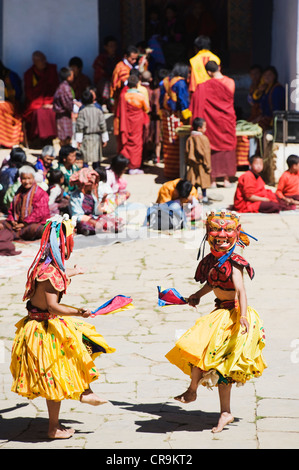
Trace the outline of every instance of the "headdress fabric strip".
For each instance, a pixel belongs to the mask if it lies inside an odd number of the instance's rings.
[[[57,224],[55,220],[52,224],[51,228],[50,237],[50,250],[54,260],[58,266],[60,270],[64,272],[65,271],[64,262],[63,264],[62,256],[60,252],[58,241],[62,242],[60,235],[61,224]]]
[[[163,307],[169,305],[182,305],[187,303],[187,300],[174,288],[169,288],[162,291],[160,286],[157,286],[158,292],[158,305]]]

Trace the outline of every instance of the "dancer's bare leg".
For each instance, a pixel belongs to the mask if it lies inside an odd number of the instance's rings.
[[[48,437],[52,439],[66,439],[71,437],[75,432],[75,430],[71,428],[66,428],[59,424],[59,414],[61,402],[57,402],[49,400],[46,400],[48,409],[49,418]]]
[[[90,388],[86,390],[81,394],[80,400],[82,403],[89,404],[94,406],[98,406],[109,402],[106,401],[108,400],[100,399]]]
[[[191,380],[190,384],[188,388],[184,393],[180,395],[175,397],[174,399],[179,401],[183,403],[189,403],[196,400],[197,396],[197,392],[198,384],[202,376],[203,371],[197,367],[193,367],[191,373]]]
[[[226,425],[233,422],[234,418],[232,414],[231,415],[230,405],[230,401],[232,385],[231,384],[227,385],[223,384],[219,384],[218,388],[220,403],[220,417],[217,426],[212,429],[212,432],[215,433],[221,432]]]

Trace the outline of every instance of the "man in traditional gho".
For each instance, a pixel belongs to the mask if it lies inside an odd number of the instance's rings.
[[[72,269],[65,269],[65,260],[69,259],[74,244],[73,237],[74,224],[67,217],[56,216],[46,222],[40,248],[31,266],[28,271],[26,287],[23,300],[27,302],[26,307],[28,312],[26,316],[16,324],[17,331],[13,344],[10,370],[13,377],[12,391],[29,399],[40,397],[46,398],[49,416],[48,438],[70,438],[76,431],[63,427],[59,422],[59,414],[62,399],[73,399],[96,406],[107,402],[98,397],[90,388],[90,383],[94,381],[100,376],[93,361],[99,355],[103,353],[111,353],[116,350],[109,347],[103,337],[97,333],[95,327],[81,320],[72,317],[88,317],[92,314],[89,309],[72,307],[60,304],[62,296],[66,292],[71,276],[84,273],[82,269],[76,266]]]
[[[196,400],[198,384],[209,387],[218,386],[220,402],[220,417],[217,425],[211,431],[215,433],[222,431],[225,426],[234,420],[230,407],[230,397],[232,384],[242,385],[251,379],[261,376],[266,366],[262,353],[265,343],[265,337],[262,323],[257,312],[248,305],[243,280],[243,272],[245,268],[250,278],[254,277],[254,270],[244,258],[234,252],[237,245],[244,247],[249,245],[249,237],[242,231],[239,219],[236,213],[223,210],[216,213],[210,212],[206,221],[206,234],[202,243],[207,239],[210,246],[211,252],[201,260],[196,271],[195,280],[203,284],[202,288],[188,298],[188,303],[194,307],[199,304],[202,297],[213,291],[216,297],[215,301],[216,307],[210,314],[200,317],[196,322],[177,342],[174,348],[166,355],[167,359],[192,378],[189,388],[182,394],[174,398],[182,403],[188,403]]]

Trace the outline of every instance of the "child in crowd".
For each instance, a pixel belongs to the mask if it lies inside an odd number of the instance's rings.
[[[278,183],[276,194],[280,199],[284,201],[288,204],[293,205],[299,207],[299,156],[295,155],[290,155],[287,159],[288,170],[285,171],[281,176]]]
[[[54,95],[53,102],[53,110],[55,111],[56,115],[57,135],[60,140],[60,146],[66,145],[71,143],[73,131],[72,122],[72,115],[74,98],[74,94],[71,85],[74,77],[74,73],[72,69],[67,67],[63,67],[60,71],[60,78],[61,82],[56,91]]]
[[[204,203],[208,203],[207,190],[211,185],[211,179],[210,175],[211,171],[211,151],[209,139],[205,136],[206,128],[206,121],[202,118],[195,118],[192,123],[193,129],[190,136],[187,140],[186,145],[186,162],[189,168],[186,177],[196,188],[200,187],[203,196],[202,201]]]
[[[64,176],[64,180],[63,187],[66,193],[73,191],[75,189],[70,183],[70,177],[80,169],[76,164],[76,149],[70,145],[66,145],[62,146],[59,152],[59,160],[58,167],[62,172]]]
[[[83,154],[81,150],[77,150],[76,153],[76,164],[79,169],[81,169],[88,166],[87,163],[84,162],[84,159]]]
[[[121,154],[118,154],[112,158],[110,168],[107,169],[107,182],[111,188],[113,194],[117,194],[119,198],[124,202],[130,197],[130,193],[126,189],[127,185],[127,181],[123,177],[123,175],[127,169],[129,163],[129,159],[128,159]]]
[[[97,164],[101,159],[102,150],[101,146],[105,147],[109,139],[104,113],[94,102],[94,95],[89,88],[82,93],[82,102],[83,106],[79,111],[76,123],[76,139],[79,147],[83,154],[85,164],[86,163],[93,163]]]
[[[234,210],[235,210],[241,213],[278,213],[282,210],[292,210],[294,207],[278,197],[271,189],[267,189],[265,183],[260,175],[263,170],[263,161],[262,157],[258,155],[254,155],[249,159],[250,165],[250,169],[240,176],[234,197]]]
[[[101,211],[105,214],[109,214],[115,211],[119,205],[121,205],[126,201],[130,194],[126,190],[124,193],[121,191],[117,192],[113,192],[112,186],[108,183],[107,178],[107,171],[105,167],[98,166],[96,169],[100,176],[100,180],[98,185],[98,189],[97,193]]]
[[[3,213],[7,213],[8,207],[5,201],[5,197],[8,190],[13,187],[12,198],[20,185],[20,183],[18,180],[18,171],[26,162],[26,155],[23,149],[19,147],[14,147],[11,151],[8,159],[4,162],[0,172],[0,182],[1,186],[0,195],[0,209]]]
[[[69,213],[68,207],[69,205],[69,195],[64,191],[63,184],[64,180],[64,176],[61,170],[57,169],[50,169],[47,175],[48,183],[49,207],[51,216],[56,214],[60,214]]]

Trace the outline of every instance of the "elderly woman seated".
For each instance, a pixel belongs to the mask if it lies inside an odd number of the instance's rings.
[[[79,171],[70,177],[70,184],[74,185],[79,189],[72,191],[70,199],[70,211],[72,218],[74,215],[77,219],[77,233],[85,235],[93,235],[97,232],[119,232],[122,228],[123,223],[122,220],[106,213],[104,206],[100,200],[99,200],[97,187],[100,180],[100,176],[98,172],[90,168],[84,168]]]
[[[14,197],[9,209],[7,219],[0,223],[0,231],[5,230],[11,233],[14,240],[20,239],[27,240],[33,240],[40,239],[42,235],[44,225],[46,221],[50,217],[49,206],[48,202],[49,200],[48,194],[41,188],[37,184],[35,178],[36,173],[33,167],[26,165],[19,169],[19,175],[21,184]]]

